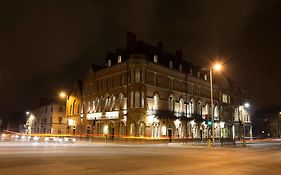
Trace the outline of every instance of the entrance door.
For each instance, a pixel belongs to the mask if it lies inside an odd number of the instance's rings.
[[[169,142],[172,142],[172,129],[168,129],[168,134]]]

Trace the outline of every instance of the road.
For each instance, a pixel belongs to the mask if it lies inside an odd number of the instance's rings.
[[[205,146],[197,146],[177,144],[138,145],[106,144],[97,143],[91,144],[39,144],[31,143],[25,144],[17,143],[0,143],[0,175],[11,175],[15,174],[26,175],[50,175],[54,174],[59,175],[66,175],[119,174],[134,174],[138,175],[151,174],[172,174],[213,175],[222,175],[233,174],[238,175],[242,174],[263,175],[280,175],[281,169],[281,144],[269,145],[265,144],[257,146],[235,148],[225,147],[221,147],[209,148]]]

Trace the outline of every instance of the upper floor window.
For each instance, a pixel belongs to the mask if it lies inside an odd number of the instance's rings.
[[[107,62],[108,67],[111,67],[111,59],[108,59],[108,64]]]
[[[173,61],[171,59],[169,62],[169,68],[171,68],[172,70],[173,66]]]
[[[174,98],[171,94],[169,97],[169,109],[170,111],[174,111]]]
[[[182,65],[180,63],[179,67],[179,71],[182,72]]]
[[[122,62],[122,58],[119,54],[118,58],[117,63],[118,61],[118,64]]]
[[[135,72],[135,82],[137,83],[141,82],[140,81],[141,76],[140,69],[136,69]]]
[[[204,74],[204,80],[208,80],[208,78],[207,74]]]
[[[159,97],[156,93],[153,97],[153,109],[156,110],[158,109],[158,105]]]
[[[140,106],[140,94],[137,90],[135,93],[135,108],[139,108]]]
[[[224,94],[222,94],[222,102],[224,103],[228,103],[228,95]]]
[[[158,56],[156,55],[154,55],[154,63],[158,63]]]
[[[179,112],[183,112],[184,108],[183,110],[184,106],[184,102],[183,98],[180,98],[179,103]]]

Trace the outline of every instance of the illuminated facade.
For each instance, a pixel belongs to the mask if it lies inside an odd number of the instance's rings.
[[[176,139],[191,138],[196,139],[204,139],[210,137],[211,133],[211,127],[210,118],[211,114],[210,91],[209,75],[207,71],[202,71],[200,67],[185,61],[180,50],[173,54],[164,52],[161,43],[156,47],[151,46],[141,41],[136,41],[134,34],[128,33],[127,38],[127,49],[118,49],[116,53],[108,53],[106,59],[107,66],[103,67],[91,66],[88,73],[82,84],[74,89],[68,99],[67,108],[68,123],[68,127],[72,127],[73,134],[93,134],[96,136],[108,137],[112,139],[128,137],[136,137],[148,139],[152,138],[157,139],[163,138]],[[235,125],[237,120],[236,107],[238,103],[236,104],[237,99],[241,99],[233,89],[240,91],[238,87],[233,88],[234,84],[224,78],[217,78],[218,80],[214,84],[214,98],[215,138],[233,138],[238,131]],[[244,135],[251,136],[251,126],[250,113],[244,107],[242,112],[240,107],[240,122],[243,118],[244,130]]]
[[[40,134],[65,134],[66,132],[66,124],[65,109],[65,105],[58,103],[51,102],[46,104],[45,104],[32,111],[27,115],[27,119],[25,127],[26,129],[26,133],[29,134],[39,133]]]

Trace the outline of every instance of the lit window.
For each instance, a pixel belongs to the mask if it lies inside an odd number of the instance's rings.
[[[182,65],[180,63],[179,67],[179,71],[182,72]]]
[[[195,103],[194,99],[191,99],[190,102],[190,113],[193,114],[194,114],[195,108],[194,103]]]
[[[180,98],[179,103],[179,112],[183,112],[183,108],[184,104],[183,98]]]
[[[158,56],[156,55],[154,55],[154,63],[158,63]]]
[[[174,99],[172,95],[169,97],[169,110],[172,111],[174,110]]]
[[[204,80],[208,80],[208,78],[207,74],[204,74]]]
[[[108,59],[108,67],[111,67],[111,59]]]
[[[119,54],[118,59],[118,64],[122,62],[122,58]]]
[[[200,72],[197,72],[197,78],[200,78]]]
[[[141,95],[141,108],[144,108],[144,92],[142,90]]]
[[[158,104],[159,98],[157,94],[156,93],[153,97],[153,109],[156,110],[158,109]]]
[[[222,102],[224,103],[228,103],[228,95],[224,94],[222,96]]]

